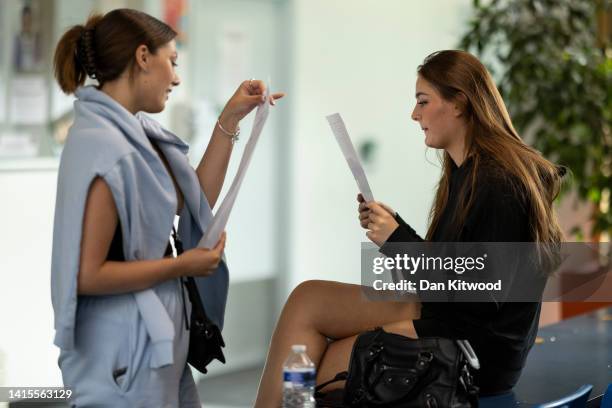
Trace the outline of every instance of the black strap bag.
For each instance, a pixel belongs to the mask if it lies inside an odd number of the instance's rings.
[[[185,281],[181,280],[187,289],[189,298],[192,304],[192,310],[190,319],[191,325],[186,320],[186,326],[190,333],[190,339],[187,362],[203,374],[207,373],[206,367],[212,360],[216,359],[223,363],[226,362],[222,349],[225,345],[221,332],[218,326],[208,318],[195,281],[193,277],[186,277]],[[173,236],[178,257],[183,252],[183,245],[173,227]]]
[[[470,344],[465,340],[454,340],[436,337],[413,339],[401,335],[385,332],[381,327],[359,335],[353,347],[348,370],[337,374],[334,379],[317,386],[315,396],[317,407],[342,407],[359,408],[363,407],[408,408],[465,408],[478,406],[478,388],[473,383],[473,371],[479,368],[478,360]],[[345,389],[324,393],[321,390],[328,384],[346,379]]]

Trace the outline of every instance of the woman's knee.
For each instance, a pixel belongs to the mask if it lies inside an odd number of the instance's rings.
[[[323,295],[325,287],[329,282],[321,280],[308,280],[302,282],[293,289],[286,302],[284,308],[284,312],[287,313],[307,315],[315,315],[317,308],[321,303],[321,296]]]
[[[305,302],[310,302],[315,296],[321,292],[321,290],[325,285],[326,281],[320,280],[308,280],[302,282],[295,287],[288,298],[287,303],[297,303],[302,304]]]

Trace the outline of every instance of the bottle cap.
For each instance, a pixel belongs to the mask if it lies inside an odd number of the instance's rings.
[[[306,345],[299,344],[297,345],[292,345],[292,351],[296,353],[302,353],[306,351]]]

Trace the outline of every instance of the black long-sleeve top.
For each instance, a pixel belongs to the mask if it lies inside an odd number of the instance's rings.
[[[491,395],[509,391],[517,382],[528,353],[534,342],[538,325],[541,303],[457,302],[453,303],[422,301],[421,318],[413,321],[418,337],[443,337],[469,340],[479,358],[481,367],[475,375],[475,382],[480,388],[481,395]],[[464,182],[469,189],[469,176],[474,161],[468,158],[459,168],[453,164],[450,180],[448,201],[431,241],[446,242],[501,242],[532,241],[525,203],[504,177],[486,165],[480,166],[478,173],[478,180],[473,203],[460,227],[454,226],[454,217],[460,200],[468,195],[459,194]],[[424,241],[398,214],[395,219],[400,224],[379,251],[391,257],[394,251],[388,243]]]

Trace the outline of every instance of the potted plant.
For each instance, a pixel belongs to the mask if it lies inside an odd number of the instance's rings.
[[[593,202],[593,236],[609,233],[612,228],[612,213],[610,209],[610,192],[612,185],[612,51],[607,30],[612,2],[608,0],[518,0],[504,1],[492,0],[486,4],[473,0],[473,6],[475,11],[468,30],[460,41],[460,48],[476,53],[493,73],[519,133],[529,138],[531,143],[553,161],[568,167],[572,173],[572,184],[581,198]]]

